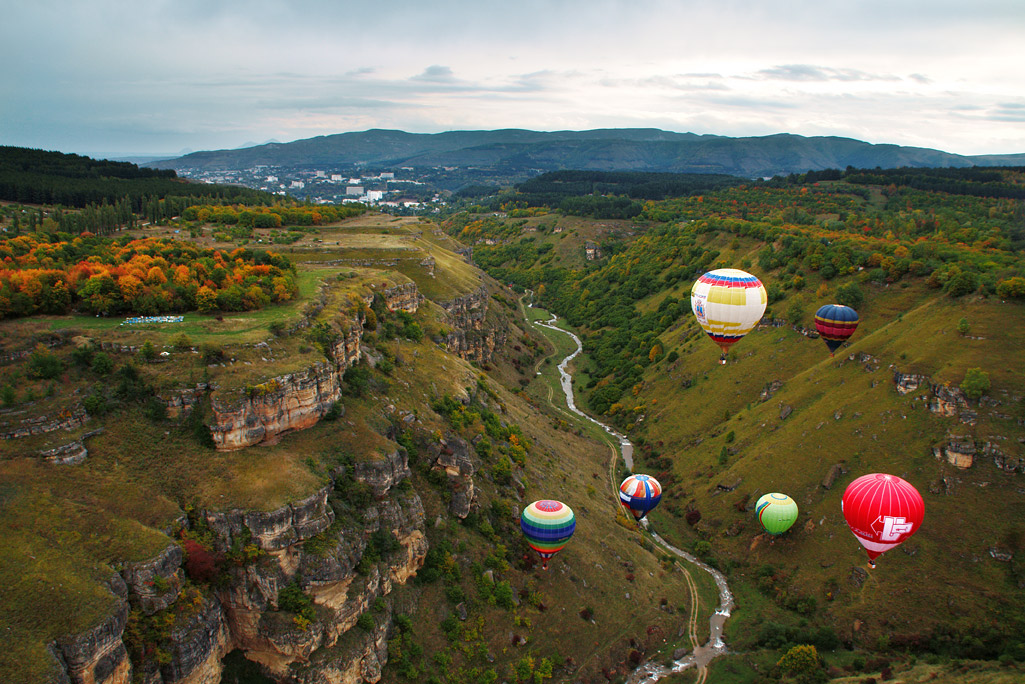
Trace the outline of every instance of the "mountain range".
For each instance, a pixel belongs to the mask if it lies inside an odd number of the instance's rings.
[[[861,168],[1004,166],[1025,165],[1025,154],[962,156],[934,149],[870,143],[843,137],[811,137],[789,134],[739,138],[648,129],[606,129],[547,132],[513,129],[486,131],[453,131],[435,134],[418,134],[401,131],[375,129],[303,139],[288,143],[273,143],[232,150],[203,151],[148,164],[156,168],[209,170],[249,168],[260,165],[283,167],[309,166],[356,167],[471,168],[499,172],[504,176],[530,176],[539,172],[566,169],[692,173],[722,173],[752,178],[851,166]]]

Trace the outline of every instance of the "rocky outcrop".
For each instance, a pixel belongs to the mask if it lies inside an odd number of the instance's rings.
[[[270,440],[290,431],[308,428],[317,423],[341,397],[343,372],[361,359],[360,344],[363,332],[362,319],[356,319],[348,329],[341,334],[331,350],[332,361],[318,363],[304,371],[276,377],[264,383],[247,387],[246,391],[228,395],[216,393],[210,398],[214,422],[209,426],[216,448],[223,451],[235,450]]]
[[[377,499],[384,497],[391,488],[411,475],[406,450],[401,448],[377,460],[358,463],[354,466],[354,475],[357,480],[369,486]]]
[[[504,326],[488,321],[488,309],[489,295],[487,289],[483,286],[473,293],[442,304],[446,311],[452,328],[445,341],[448,351],[468,360],[483,364],[491,360],[496,349],[505,343],[509,332]]]
[[[957,417],[964,423],[974,425],[977,419],[977,413],[969,408],[967,400],[963,392],[960,388],[942,384],[932,386],[933,396],[927,405],[931,412],[948,417]]]
[[[369,632],[358,630],[350,630],[338,644],[315,657],[308,667],[295,677],[299,684],[359,684],[363,683],[376,684],[381,678],[382,669],[387,661],[387,641],[390,614],[375,620],[373,629]]]
[[[129,607],[126,587],[120,577],[116,575],[107,583],[116,597],[110,614],[96,626],[79,634],[58,639],[53,650],[58,656],[67,674],[68,679],[74,684],[128,684],[131,677],[131,665],[122,637],[128,619]]]
[[[23,419],[16,424],[8,424],[0,427],[0,440],[15,439],[28,437],[60,430],[70,431],[79,428],[91,418],[80,403],[71,408],[61,411],[55,415],[41,415]]]
[[[248,537],[263,551],[277,551],[312,537],[327,529],[334,519],[334,513],[327,503],[327,498],[333,486],[327,485],[313,494],[294,504],[289,504],[268,512],[235,510],[225,511],[207,511],[202,514],[208,526],[215,534],[215,542],[219,551],[227,551],[235,540]]]
[[[160,400],[165,403],[168,418],[174,420],[188,417],[196,405],[208,391],[208,383],[197,383],[195,387],[171,390],[157,395]]]
[[[920,387],[929,385],[930,380],[927,376],[915,374],[905,374],[895,371],[894,374],[894,380],[897,392],[902,395],[905,395],[918,390]]]
[[[76,465],[85,461],[88,456],[88,451],[82,441],[76,440],[57,447],[40,451],[39,454],[49,462],[56,465]]]
[[[221,605],[214,597],[207,597],[194,616],[173,630],[171,640],[174,645],[170,662],[160,668],[161,681],[165,684],[219,684],[223,667],[220,662],[230,649],[231,639]]]
[[[384,290],[383,294],[385,305],[389,311],[396,311],[400,310],[409,313],[416,313],[419,307],[422,297],[419,293],[415,283],[410,282],[391,287]]]
[[[341,396],[341,379],[335,365],[324,361],[302,372],[277,377],[268,382],[250,389],[245,395],[228,398],[216,394],[210,399],[215,422],[209,427],[217,450],[234,450],[257,444],[292,430],[304,429],[316,424],[320,419]]]
[[[946,460],[949,464],[962,469],[969,469],[974,463],[977,451],[975,443],[971,438],[951,435],[946,445],[941,447],[934,447],[933,452],[935,457],[939,460]]]
[[[147,561],[127,563],[121,574],[127,586],[129,597],[134,605],[138,605],[145,614],[152,614],[171,605],[176,599],[184,581],[182,568],[183,556],[181,547],[172,543],[154,558]]]
[[[449,503],[449,511],[458,518],[465,518],[476,504],[476,494],[472,475],[480,468],[475,452],[465,440],[453,434],[449,434],[438,444],[432,445],[431,455],[433,459],[432,470],[445,472],[448,479],[451,496]]]

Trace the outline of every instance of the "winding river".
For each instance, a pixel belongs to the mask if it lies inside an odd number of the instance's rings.
[[[733,596],[728,587],[725,576],[690,554],[668,543],[650,527],[648,520],[644,519],[642,524],[653,540],[670,553],[710,574],[713,578],[719,590],[719,605],[716,611],[710,618],[710,636],[707,642],[668,666],[651,660],[637,668],[628,678],[628,684],[652,684],[671,674],[681,672],[693,666],[703,670],[712,659],[725,653],[727,649],[722,637],[723,628],[734,605]],[[626,436],[593,418],[576,407],[571,377],[567,366],[582,350],[581,340],[575,334],[556,325],[558,317],[554,314],[547,322],[533,321],[536,325],[568,335],[576,345],[576,350],[562,360],[558,366],[561,386],[565,396],[568,409],[582,418],[595,424],[618,441],[622,457],[628,469],[633,470],[633,446]],[[527,306],[534,308],[532,302]],[[617,497],[616,506],[620,505]]]

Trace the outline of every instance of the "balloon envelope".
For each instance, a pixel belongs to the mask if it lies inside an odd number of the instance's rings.
[[[777,535],[784,533],[791,527],[798,517],[798,507],[796,503],[790,496],[779,493],[768,493],[758,499],[755,510],[759,520],[765,530],[770,534]]]
[[[895,547],[913,535],[921,525],[924,517],[924,503],[918,491],[908,482],[897,476],[880,473],[873,473],[859,477],[848,485],[842,499],[842,512],[851,531],[864,547],[873,566],[875,558],[884,552]]]
[[[815,325],[817,330],[829,349],[831,354],[853,335],[858,325],[859,319],[858,315],[852,308],[837,304],[828,304],[819,308],[815,316]]]
[[[722,350],[724,363],[728,348],[755,327],[764,313],[767,302],[767,291],[758,278],[744,271],[736,269],[717,269],[704,274],[693,284],[691,296],[692,310],[702,328]]]
[[[562,502],[551,500],[538,500],[525,507],[521,515],[521,528],[530,546],[538,553],[542,560],[542,568],[547,569],[548,560],[564,547],[575,531],[575,516],[571,508]]]
[[[647,513],[658,505],[662,494],[662,488],[659,482],[653,477],[642,474],[628,476],[621,484],[619,496],[622,504],[637,520],[642,519]]]

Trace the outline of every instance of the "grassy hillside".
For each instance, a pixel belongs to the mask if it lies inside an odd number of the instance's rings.
[[[1021,658],[1025,653],[1019,636],[1025,617],[1022,584],[1022,445],[1025,441],[1025,367],[1020,364],[1025,308],[1021,300],[1023,212],[1019,202],[986,197],[978,185],[941,192],[917,190],[914,178],[890,187],[810,181],[724,190],[704,196],[649,204],[628,229],[606,234],[607,253],[596,262],[561,261],[558,249],[572,238],[579,255],[587,238],[527,230],[519,219],[495,217],[490,224],[454,216],[448,230],[477,240],[474,258],[500,277],[536,291],[540,301],[579,327],[586,351],[575,363],[579,403],[631,435],[639,470],[655,474],[667,487],[666,497],[651,518],[672,542],[702,554],[727,572],[739,604],[725,633],[731,648],[765,654],[759,667],[772,667],[789,645],[811,642],[825,653],[844,646],[899,660],[910,654],[966,658]],[[844,522],[839,501],[848,482],[868,472],[890,472],[913,482],[926,501],[925,524],[911,540],[884,555],[874,571]],[[770,292],[765,324],[732,347],[726,366],[689,311],[689,289],[697,275],[716,267],[744,268],[760,277]],[[991,383],[982,401],[967,397],[951,417],[927,409],[936,399],[929,383],[906,395],[897,393],[894,373],[919,374],[956,390],[971,368],[985,373]],[[806,335],[818,306],[851,297],[862,321],[853,339],[831,359],[823,341]],[[774,491],[789,493],[800,505],[800,518],[788,533],[775,541],[763,533],[751,509],[759,495]],[[946,455],[951,443],[975,452],[972,467],[958,467]],[[1022,184],[1017,172],[995,175],[1000,194]],[[565,217],[541,214],[529,221],[556,225]],[[759,676],[750,670],[735,681],[755,681]]]
[[[398,633],[384,681],[460,681],[508,678],[515,666],[592,681],[678,643],[677,628],[687,613],[704,625],[716,602],[715,588],[699,575],[696,594],[685,574],[619,519],[606,475],[613,451],[522,390],[548,353],[539,335],[519,326],[514,294],[482,275],[453,250],[459,246],[430,226],[388,217],[366,217],[321,229],[284,252],[298,264],[296,300],[255,311],[185,315],[184,323],[127,326],[114,319],[80,315],[28,317],[0,322],[5,352],[15,354],[0,366],[4,430],[88,404],[89,419],[74,428],[0,442],[0,627],[8,637],[0,661],[0,681],[27,682],[44,680],[50,661],[45,648],[53,639],[85,630],[108,614],[113,598],[102,582],[125,563],[150,559],[176,537],[185,514],[198,509],[273,510],[323,487],[339,466],[380,457],[402,446],[409,449],[413,488],[423,499],[432,552],[422,577],[394,595],[415,625],[414,633]],[[412,280],[430,298],[413,318],[427,334],[420,341],[387,335],[388,323],[401,330],[398,314],[384,314],[363,342],[368,351],[390,362],[365,371],[364,384],[347,386],[343,416],[236,453],[212,451],[199,426],[210,410],[204,401],[195,420],[172,421],[154,404],[153,395],[206,382],[220,393],[243,390],[323,360],[323,354],[303,330],[287,333],[303,316],[334,326],[351,313],[352,298]],[[438,303],[474,292],[486,281],[495,292],[489,317],[509,325],[509,341],[485,370],[449,354],[435,341],[447,321]],[[480,507],[462,522],[448,513],[449,484],[429,467],[440,436],[459,435],[469,443],[486,433],[485,417],[501,426],[475,478]],[[542,572],[521,538],[516,512],[528,502],[554,496],[574,507],[580,526],[571,544]],[[77,439],[85,441],[89,456],[79,465],[54,465],[39,454]],[[173,226],[140,231],[137,236],[173,236],[210,245],[210,227],[175,234]],[[470,402],[457,417],[451,410],[455,396]],[[460,603],[468,614],[465,622],[451,618]],[[102,344],[124,345],[124,351],[100,350]],[[433,276],[420,262],[434,258]],[[491,569],[496,584],[482,578]]]

